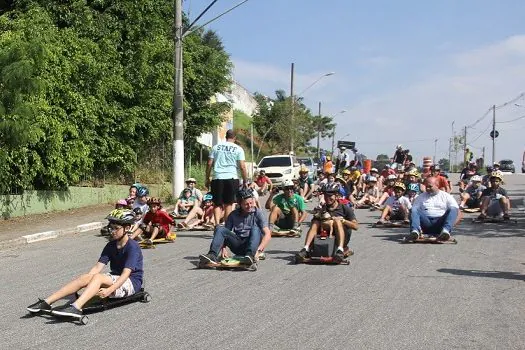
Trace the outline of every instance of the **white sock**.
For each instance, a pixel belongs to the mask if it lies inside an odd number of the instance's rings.
[[[304,248],[308,253],[309,250],[309,246],[307,245],[305,245]]]
[[[344,250],[342,246],[340,246],[336,249],[339,251],[345,252],[344,251]]]

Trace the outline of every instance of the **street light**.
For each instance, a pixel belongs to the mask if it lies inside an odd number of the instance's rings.
[[[332,133],[332,147],[331,152],[332,156],[333,156],[335,148],[335,136],[336,130],[335,132],[335,127],[334,125],[334,129]],[[332,119],[335,119],[336,116],[344,113],[348,111],[344,109],[332,116]],[[344,136],[347,136],[351,134],[348,134]]]
[[[293,152],[294,148],[294,136],[293,138],[294,130],[294,124],[295,104],[296,100],[295,96],[293,92],[294,84],[294,62],[291,65],[291,90],[290,88],[291,94],[291,118],[291,123],[292,129],[291,127],[290,146],[290,152]],[[318,78],[312,83],[298,94],[299,97],[312,87],[318,82],[325,77],[330,76],[335,74],[335,72],[329,72],[324,74]]]

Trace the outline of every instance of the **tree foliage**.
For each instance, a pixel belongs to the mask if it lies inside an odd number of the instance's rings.
[[[92,0],[22,0],[0,2],[0,193],[19,191],[25,188],[48,189],[61,189],[100,172],[109,172],[125,177],[131,174],[139,161],[149,157],[152,149],[164,146],[170,150],[172,123],[173,70],[172,1],[162,0]],[[221,123],[226,104],[211,103],[212,95],[227,90],[230,85],[231,62],[218,36],[212,31],[199,30],[187,36],[184,41],[185,143],[194,142],[196,137]]]
[[[253,117],[254,128],[261,137],[263,142],[267,142],[272,152],[285,152],[290,150],[290,140],[293,136],[294,148],[298,150],[306,150],[308,146],[308,142],[315,137],[317,131],[312,114],[300,100],[295,99],[294,103],[293,118],[292,122],[292,101],[291,97],[287,96],[283,90],[277,90],[275,98],[269,98],[259,93],[255,93],[255,98],[259,106],[257,113]]]

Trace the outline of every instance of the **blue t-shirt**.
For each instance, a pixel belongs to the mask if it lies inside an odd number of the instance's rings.
[[[110,262],[111,275],[121,275],[124,268],[128,268],[131,269],[130,279],[133,285],[135,292],[138,292],[142,286],[143,278],[143,258],[142,251],[138,243],[132,239],[128,239],[128,241],[122,249],[117,249],[117,241],[115,240],[108,243],[105,246],[98,261],[101,263],[106,264]]]
[[[238,179],[238,161],[242,161],[245,160],[244,150],[239,146],[231,142],[220,142],[212,148],[209,158],[214,160],[213,167],[213,179]]]
[[[232,231],[238,236],[244,238],[248,237],[252,228],[256,225],[262,231],[264,227],[268,227],[267,220],[263,214],[262,210],[255,208],[255,210],[247,215],[244,214],[240,208],[235,210],[229,215],[225,224],[225,227],[231,231]]]

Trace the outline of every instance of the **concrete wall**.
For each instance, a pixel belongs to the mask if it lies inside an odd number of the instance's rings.
[[[129,186],[125,185],[107,185],[103,188],[81,187],[70,187],[68,191],[26,191],[21,195],[0,195],[0,206],[1,214],[4,219],[20,216],[72,209],[93,205],[116,202],[119,198],[126,198],[128,194]],[[147,185],[150,191],[150,196],[165,198],[171,193],[171,183],[166,183],[162,185]]]

